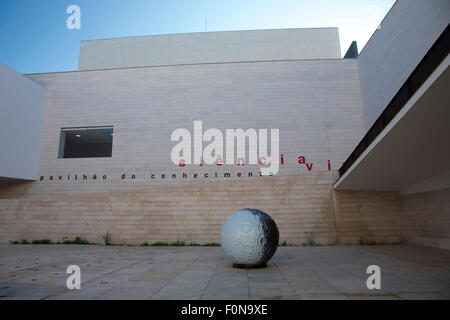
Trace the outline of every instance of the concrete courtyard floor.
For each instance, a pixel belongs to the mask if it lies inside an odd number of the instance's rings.
[[[450,250],[410,246],[352,246],[280,247],[266,269],[234,269],[220,247],[161,247],[66,245],[0,245],[0,299],[290,299],[450,299]],[[66,289],[67,267],[74,264],[81,268],[81,290],[70,290]],[[378,265],[381,269],[381,290],[368,290],[366,286],[368,265]]]

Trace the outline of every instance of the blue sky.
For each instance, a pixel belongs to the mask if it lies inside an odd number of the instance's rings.
[[[360,51],[396,0],[219,0],[0,0],[0,60],[21,73],[32,73],[77,70],[80,41],[84,40],[131,36],[195,32],[204,32],[207,19],[207,31],[218,31],[313,27],[339,27],[341,42],[341,49],[344,54],[352,40],[357,40]],[[66,26],[67,15],[66,8],[73,3],[81,8],[81,30],[69,30]]]

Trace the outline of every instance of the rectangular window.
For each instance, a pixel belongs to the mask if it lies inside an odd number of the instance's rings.
[[[59,151],[58,158],[80,158],[103,157],[111,157],[112,153],[112,145],[114,132],[112,126],[107,126],[103,127],[92,127],[70,128],[61,128]]]

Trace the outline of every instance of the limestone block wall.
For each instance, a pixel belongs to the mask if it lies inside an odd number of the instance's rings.
[[[399,198],[395,194],[344,192],[335,193],[332,189],[337,169],[357,144],[364,131],[363,113],[357,61],[351,59],[339,60],[313,60],[231,63],[138,68],[28,75],[47,90],[45,119],[38,181],[30,183],[10,183],[0,186],[0,242],[49,238],[58,241],[79,236],[96,243],[103,243],[103,237],[108,232],[114,244],[134,244],[178,241],[203,243],[220,241],[220,230],[227,217],[236,210],[249,207],[261,209],[271,215],[280,227],[280,241],[300,245],[309,241],[318,244],[357,244],[362,238],[380,243],[400,242],[401,238]],[[233,129],[239,128],[280,129],[280,153],[284,154],[284,163],[275,177],[257,177],[259,168],[254,166],[190,167],[181,168],[170,162],[170,152],[174,144],[170,140],[171,132],[180,127],[192,131],[194,120],[202,120],[204,128]],[[60,128],[114,125],[112,158],[58,159]],[[298,156],[305,156],[311,170],[297,161]]]
[[[40,161],[39,174],[42,180],[28,186],[27,194],[94,192],[169,184],[224,181],[224,173],[229,172],[235,180],[238,172],[259,172],[258,167],[247,165],[243,168],[235,165],[219,167],[202,167],[193,165],[182,168],[171,162],[171,149],[178,143],[170,141],[171,133],[178,128],[185,128],[193,134],[194,120],[203,120],[203,132],[210,128],[216,128],[225,134],[225,129],[280,129],[280,153],[284,154],[285,161],[278,174],[292,174],[309,172],[305,166],[297,163],[298,156],[305,156],[308,163],[313,163],[311,172],[327,170],[328,159],[333,170],[337,169],[357,144],[364,131],[363,112],[357,63],[354,59],[336,60],[309,60],[213,64],[155,67],[57,73],[29,75],[29,77],[47,89],[46,111]],[[58,159],[58,151],[61,127],[114,126],[112,158]],[[88,181],[75,180],[75,176],[88,175]],[[94,174],[101,177],[106,174],[107,179],[91,179]],[[194,179],[193,173],[199,173],[202,178]],[[173,173],[177,174],[176,179],[166,178]],[[190,174],[187,179],[182,178],[183,173]],[[218,171],[218,179],[211,178]],[[209,178],[203,178],[205,173],[209,173]],[[126,174],[127,179],[121,179],[122,174]]]
[[[414,244],[450,249],[450,188],[444,189],[407,195],[401,197],[402,215],[402,221],[404,233],[407,241]]]
[[[215,242],[220,244],[220,232],[223,224],[230,214],[242,208],[258,208],[268,213],[275,219],[280,231],[280,241],[299,245],[312,240],[317,244],[357,244],[361,238],[374,240],[380,243],[400,242],[401,230],[398,226],[400,214],[397,198],[391,194],[383,193],[335,192],[331,189],[334,174],[325,171],[305,174],[250,178],[240,180],[200,183],[154,186],[138,189],[83,193],[32,195],[22,195],[19,188],[14,196],[8,188],[0,188],[0,243],[18,240],[49,239],[56,241],[79,236],[92,242],[103,243],[103,237],[108,231],[114,244],[140,244],[160,241],[171,242],[178,241],[202,243]],[[5,196],[6,189],[10,193]]]
[[[356,191],[335,191],[334,196],[337,244],[353,244],[361,241],[377,243],[401,243],[405,241],[402,232],[401,209],[400,197],[397,192]]]

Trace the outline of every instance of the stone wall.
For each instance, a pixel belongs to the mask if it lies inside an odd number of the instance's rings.
[[[224,173],[229,172],[235,179],[238,172],[259,172],[259,165],[225,165],[221,167],[192,165],[181,168],[170,160],[171,150],[178,143],[170,141],[172,132],[179,128],[185,128],[193,134],[193,122],[200,119],[203,123],[203,132],[210,128],[218,128],[224,135],[226,129],[280,129],[280,151],[285,160],[279,171],[279,175],[309,172],[305,165],[298,165],[298,156],[305,156],[308,163],[313,163],[311,172],[327,170],[328,159],[333,170],[337,169],[357,144],[364,131],[364,126],[357,64],[354,59],[339,60],[312,60],[172,66],[58,73],[30,75],[29,77],[47,89],[46,111],[40,161],[39,174],[44,180],[28,185],[27,194],[96,192],[159,185],[202,182],[211,182],[224,179]],[[61,127],[114,126],[112,158],[58,159],[58,152]],[[209,178],[192,179],[193,173],[209,173]],[[161,174],[170,175],[177,174],[177,179],[162,179]],[[74,180],[75,176],[88,175],[88,181]],[[105,174],[108,179],[91,179],[94,174],[101,178]],[[187,179],[182,178],[183,173],[190,174]],[[124,173],[128,179],[120,179]],[[218,179],[212,178],[217,171]]]
[[[351,244],[363,242],[366,243],[400,243],[404,241],[402,231],[401,211],[400,198],[397,192],[354,191],[334,191],[335,202],[335,211],[337,242],[339,244]]]
[[[170,242],[177,241],[203,243],[213,242],[220,243],[220,232],[223,224],[230,214],[242,208],[258,208],[268,213],[275,219],[280,231],[280,242],[300,245],[309,241],[318,244],[357,244],[362,238],[382,243],[400,242],[401,238],[399,198],[391,193],[343,192],[332,191],[333,173],[325,171],[294,175],[281,175],[273,177],[246,178],[241,180],[186,184],[152,186],[140,189],[85,193],[26,195],[17,187],[15,195],[9,187],[0,188],[0,243],[24,239],[30,240],[47,238],[56,241],[79,236],[92,242],[103,243],[103,237],[108,231],[113,243],[134,244],[151,243],[159,241]]]
[[[409,243],[428,246],[450,249],[450,188],[402,196],[401,199],[403,228],[406,239]]]

